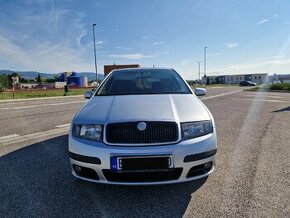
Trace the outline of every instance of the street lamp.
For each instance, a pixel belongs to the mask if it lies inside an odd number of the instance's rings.
[[[199,72],[198,70],[199,74],[199,83],[201,83],[201,78],[200,65],[202,62],[201,61],[197,61],[198,65]]]
[[[206,52],[207,46],[205,46],[204,49],[204,77],[206,77]]]
[[[96,24],[93,24],[93,36],[94,50],[94,57],[95,65],[96,79],[97,84],[98,84],[98,80],[97,67],[96,54],[96,50],[95,35],[95,28]]]

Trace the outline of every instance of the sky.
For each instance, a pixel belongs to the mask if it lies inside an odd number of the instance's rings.
[[[206,45],[206,68],[207,75],[217,75],[247,73],[290,73],[290,0],[156,0],[85,0],[81,1],[67,0],[0,0],[0,69],[41,71],[47,73],[56,73],[65,71],[94,72],[93,33],[93,26],[95,22],[97,64],[99,72],[103,74],[103,66],[107,64],[139,64],[143,67],[166,67],[175,68],[185,79],[198,79],[198,66],[197,61],[201,61],[201,73],[204,74],[204,49]]]

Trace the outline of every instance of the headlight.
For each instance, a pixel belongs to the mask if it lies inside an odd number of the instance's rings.
[[[102,137],[103,125],[91,125],[93,124],[86,125],[82,125],[74,124],[73,127],[72,132],[73,136],[90,140],[97,141],[101,142],[102,141]]]
[[[197,121],[199,122],[181,123],[182,135],[182,139],[185,140],[201,136],[208,134],[213,132],[213,128],[212,123],[211,121]]]

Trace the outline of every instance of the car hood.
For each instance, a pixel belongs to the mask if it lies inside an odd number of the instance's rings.
[[[210,116],[205,107],[197,97],[192,94],[164,94],[162,95],[134,95],[112,96],[96,96],[91,99],[87,103],[79,112],[75,117],[73,122],[79,124],[103,124],[120,122],[141,121],[164,121],[187,122],[205,120],[209,120]]]

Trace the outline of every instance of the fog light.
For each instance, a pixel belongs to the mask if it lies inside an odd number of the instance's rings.
[[[77,165],[75,165],[74,168],[76,172],[81,172],[82,171],[82,167],[81,167]]]
[[[209,162],[204,164],[204,168],[207,169],[211,168],[212,164],[212,162]]]

